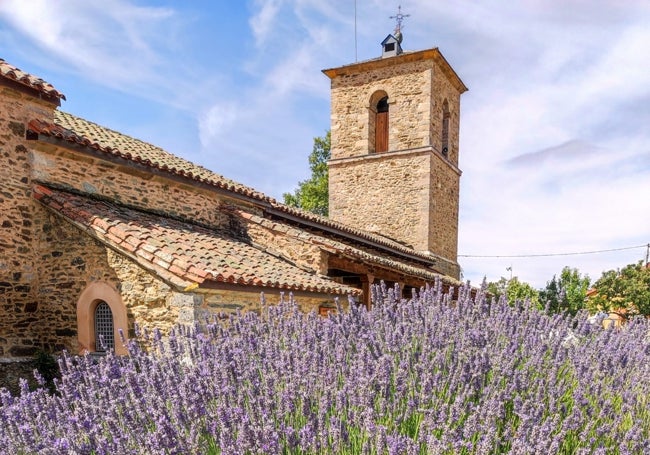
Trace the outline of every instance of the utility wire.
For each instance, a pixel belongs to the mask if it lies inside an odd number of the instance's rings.
[[[355,52],[355,62],[359,61],[358,60],[357,45],[357,1],[355,0],[354,3],[354,32]]]
[[[641,245],[626,247],[610,249],[599,250],[578,252],[558,253],[536,254],[503,255],[469,255],[459,254],[458,257],[473,258],[523,258],[542,257],[565,256],[595,254],[618,251],[628,250],[640,248],[646,248],[650,249],[650,243]]]

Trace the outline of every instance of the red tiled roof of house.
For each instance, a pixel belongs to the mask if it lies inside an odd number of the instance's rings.
[[[37,91],[49,97],[57,99],[66,99],[65,96],[51,85],[42,79],[25,72],[1,59],[0,60],[0,76],[12,80]]]
[[[168,282],[180,288],[205,284],[209,286],[209,282],[229,283],[266,288],[334,294],[360,294],[360,290],[346,286],[305,270],[289,262],[262,251],[228,233],[209,229],[158,215],[139,211],[105,201],[97,200],[38,185],[34,187],[34,197],[49,209],[65,218],[97,239],[136,261],[143,267],[157,274]]]
[[[273,201],[273,208],[287,215],[292,216],[326,227],[357,237],[362,240],[374,243],[378,246],[385,247],[400,253],[419,258],[421,260],[434,262],[436,258],[429,253],[417,251],[396,241],[381,235],[358,229],[316,214]]]
[[[64,112],[56,110],[54,124],[34,120],[29,123],[28,130],[33,133],[57,138],[73,144],[84,146],[113,156],[118,157],[152,168],[246,196],[260,201],[277,216],[291,219],[295,222],[310,224],[312,228],[333,231],[341,235],[353,238],[358,242],[369,242],[376,247],[389,249],[390,254],[401,254],[433,265],[438,258],[426,252],[420,252],[381,235],[361,230],[330,219],[283,204],[264,194],[251,188],[233,181],[148,143],[133,138]]]
[[[260,192],[231,180],[146,142],[128,136],[67,113],[56,110],[54,123],[32,120],[27,127],[30,132],[57,138],[78,145],[85,146],[100,152],[189,179],[263,201],[270,202],[271,198]]]
[[[453,286],[461,286],[461,282],[450,277],[445,276],[423,267],[417,267],[413,262],[403,262],[388,258],[371,248],[364,248],[360,246],[352,246],[332,238],[313,234],[306,230],[288,226],[283,226],[283,233],[288,236],[302,240],[311,244],[316,245],[327,251],[358,261],[358,260],[396,271],[432,282],[440,279],[444,283]],[[239,216],[249,221],[272,231],[278,229],[278,223],[248,212],[234,208],[230,209]]]

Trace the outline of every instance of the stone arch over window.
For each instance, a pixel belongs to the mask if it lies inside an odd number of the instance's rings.
[[[128,333],[128,323],[126,308],[118,291],[112,286],[105,282],[98,281],[89,284],[81,294],[77,303],[77,322],[79,349],[80,354],[87,352],[100,352],[104,350],[99,342],[99,335],[104,335],[105,346],[110,348],[110,332],[112,328],[112,340],[115,353],[119,355],[128,354],[121,340],[119,332],[121,328],[125,338]]]
[[[449,127],[450,119],[449,104],[446,98],[443,103],[442,110],[442,120],[441,143],[441,151],[444,156],[449,156]]]
[[[378,90],[370,97],[369,118],[369,151],[376,153],[385,152],[389,150],[389,102],[388,94],[382,90]]]

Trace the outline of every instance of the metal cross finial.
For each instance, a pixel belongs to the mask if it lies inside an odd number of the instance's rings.
[[[401,5],[399,5],[398,8],[398,12],[395,16],[391,16],[388,18],[393,19],[397,20],[396,21],[395,33],[399,33],[401,30],[402,22],[404,18],[409,17],[410,17],[410,14],[402,14],[401,11]]]

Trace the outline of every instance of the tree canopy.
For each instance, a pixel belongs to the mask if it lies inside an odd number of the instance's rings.
[[[594,284],[595,294],[588,298],[588,307],[592,312],[601,311],[622,313],[629,317],[637,315],[650,315],[650,268],[646,267],[642,261],[635,264],[629,264],[622,269],[606,271]]]
[[[510,305],[514,305],[518,301],[529,300],[532,304],[537,305],[539,304],[539,296],[537,291],[529,284],[525,282],[519,281],[518,277],[514,277],[509,280],[502,276],[499,281],[487,283],[487,290],[497,299],[503,296]]]
[[[573,315],[585,307],[585,297],[591,281],[588,276],[582,276],[577,268],[571,268],[567,266],[563,268],[558,279],[554,274],[552,279],[548,281],[546,287],[539,292],[540,304],[545,307],[549,313],[556,313],[567,312]]]
[[[315,137],[314,140],[313,150],[309,156],[309,164],[312,175],[309,179],[299,182],[298,187],[293,193],[283,193],[284,204],[303,209],[324,216],[328,216],[328,169],[327,162],[330,158],[331,150],[331,132],[327,131],[324,137]]]

